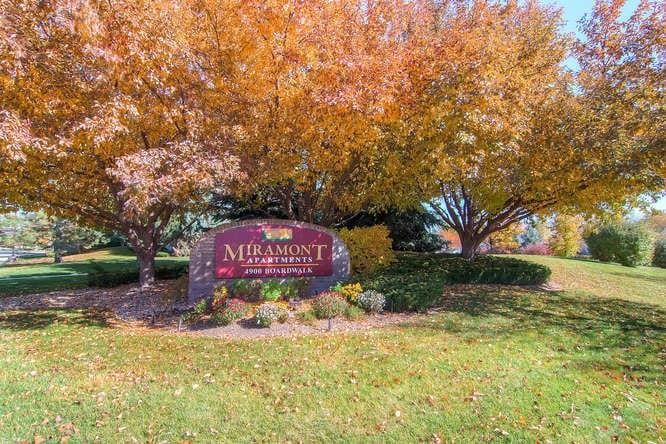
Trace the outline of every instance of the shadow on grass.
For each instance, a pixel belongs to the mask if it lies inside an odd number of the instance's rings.
[[[109,315],[106,311],[96,310],[58,311],[48,310],[32,310],[30,311],[16,311],[0,312],[0,329],[19,331],[26,331],[44,329],[59,324],[71,326],[92,327],[110,327],[109,319]]]
[[[612,298],[600,298],[573,296],[564,293],[536,291],[518,287],[472,286],[451,286],[445,293],[442,304],[437,310],[439,315],[407,325],[450,332],[467,339],[488,338],[513,335],[528,330],[541,332],[537,341],[547,341],[551,346],[568,348],[579,347],[602,358],[580,359],[578,365],[618,370],[624,367],[635,370],[648,361],[653,361],[654,369],[658,368],[655,359],[665,350],[666,338],[666,310],[656,306]],[[657,370],[654,377],[664,377]]]
[[[648,275],[641,273],[636,272],[632,272],[632,268],[628,267],[626,272],[622,271],[606,271],[606,273],[613,276],[617,276],[623,278],[628,278],[646,281],[652,283],[664,284],[664,291],[661,295],[666,297],[666,278],[660,276]]]
[[[455,286],[455,291],[444,296],[443,307],[447,312],[456,312],[475,317],[500,317],[511,321],[515,328],[532,328],[555,327],[581,333],[587,330],[604,330],[610,328],[624,332],[642,332],[649,330],[666,333],[666,310],[656,306],[614,298],[601,298],[572,296],[559,292],[548,292],[536,291],[518,287],[468,286]],[[502,333],[502,329],[498,329],[494,334]]]

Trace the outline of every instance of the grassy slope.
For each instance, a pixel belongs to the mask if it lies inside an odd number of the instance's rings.
[[[648,297],[640,276],[621,276],[627,288],[638,288],[638,296],[604,292],[605,284],[553,293],[491,287],[455,287],[447,294],[444,310],[402,327],[344,335],[250,341],[229,341],[113,328],[100,317],[83,312],[0,312],[0,442],[51,436],[55,442],[63,435],[73,434],[73,441],[157,441],[230,442],[257,440],[261,442],[341,440],[356,442],[470,441],[561,442],[657,441],[666,435],[666,308],[632,299]],[[582,268],[579,263],[549,258],[558,277]],[[589,272],[609,281],[615,278],[617,269],[600,267]],[[657,291],[664,292],[665,280],[655,283]]]
[[[87,278],[85,274],[93,272],[99,267],[107,271],[124,271],[128,269],[138,269],[136,257],[129,249],[122,247],[116,247],[83,254],[66,256],[63,264],[37,264],[4,266],[0,268],[0,292],[0,297],[4,294],[27,293],[34,293],[62,289],[81,288],[87,286]],[[156,266],[173,264],[188,260],[188,258],[156,258]],[[68,274],[78,274],[78,276],[55,276]]]
[[[606,298],[617,298],[625,300],[659,305],[666,308],[666,269],[653,267],[627,267],[616,264],[605,264],[589,260],[550,257],[546,256],[534,256],[520,255],[515,257],[535,262],[549,267],[552,271],[551,281],[557,283],[574,294],[594,296]]]

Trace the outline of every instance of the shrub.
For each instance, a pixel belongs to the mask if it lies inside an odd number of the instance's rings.
[[[355,305],[348,304],[344,312],[344,317],[347,319],[352,320],[356,320],[360,318],[364,315],[364,310]]]
[[[344,313],[348,304],[340,293],[328,291],[329,292],[322,292],[313,299],[312,304],[312,310],[315,316],[319,319],[326,319],[335,317]]]
[[[205,314],[207,310],[207,303],[205,299],[202,299],[195,304],[191,309],[182,316],[183,321],[187,323],[193,323],[201,319]]]
[[[339,293],[350,303],[355,304],[358,296],[363,290],[360,283],[356,283],[344,285],[338,283],[328,290]]]
[[[654,241],[650,232],[644,227],[638,224],[632,224],[624,223],[622,224],[608,224],[600,227],[586,236],[585,240],[593,258],[597,259],[603,262],[617,262],[626,266],[630,266],[645,265],[649,263],[653,248]]]
[[[273,302],[281,298],[287,300],[291,298],[295,298],[301,296],[310,283],[310,280],[305,278],[297,278],[293,279],[281,280],[273,279],[268,281],[260,282],[260,295],[262,300]]]
[[[393,311],[423,311],[441,302],[441,295],[446,284],[456,283],[502,284],[523,285],[538,285],[546,282],[550,276],[550,269],[544,266],[513,258],[507,257],[482,256],[470,261],[454,255],[436,254],[414,254],[404,253],[399,255],[398,263],[371,276],[366,276],[361,283],[366,290],[376,290],[386,295],[386,309]]]
[[[304,295],[306,289],[307,289],[311,282],[310,278],[295,278],[286,280],[286,292],[284,296],[287,299],[300,297]]]
[[[270,281],[263,282],[261,286],[261,296],[263,300],[268,301],[275,301],[279,299],[284,294],[285,290],[283,284],[276,280],[268,280]]]
[[[155,277],[158,279],[176,279],[184,275],[188,274],[189,268],[189,264],[185,262],[180,264],[175,265],[161,266],[156,267],[155,272]],[[137,279],[138,282],[138,276]]]
[[[226,299],[222,304],[213,307],[213,311],[211,318],[217,325],[227,325],[236,320],[243,318],[249,312],[249,305],[243,300],[236,298]]]
[[[232,293],[234,297],[242,299],[249,302],[257,302],[261,300],[261,281],[255,280],[238,279],[234,281],[232,288]]]
[[[553,253],[548,244],[541,242],[537,242],[539,243],[528,244],[520,248],[518,252],[521,254],[532,255],[546,255],[551,256]]]
[[[106,288],[111,288],[126,284],[134,283],[139,281],[139,275],[138,271],[118,271],[114,272],[104,271],[95,271],[97,272],[90,273],[87,280],[89,287]]]
[[[352,273],[357,274],[367,274],[372,273],[395,262],[395,254],[391,248],[392,242],[390,238],[388,229],[383,225],[377,225],[369,227],[361,227],[350,229],[343,228],[339,233],[340,237],[345,243],[350,254],[351,268]]]
[[[262,327],[268,327],[275,321],[285,322],[288,316],[285,310],[281,307],[275,304],[269,303],[264,303],[260,306],[259,306],[255,314],[255,319],[258,325]]]
[[[384,309],[386,302],[386,298],[382,293],[372,290],[368,290],[359,294],[357,302],[359,307],[363,309],[368,312],[375,313],[381,313]]]
[[[301,322],[307,324],[312,324],[317,319],[312,310],[305,310],[307,311],[302,311],[298,312],[296,316],[299,320]]]
[[[652,264],[657,267],[666,268],[666,238],[660,238],[655,244],[653,257]]]
[[[226,301],[229,296],[227,286],[221,283],[213,292],[213,297],[211,305],[211,311],[215,311],[217,307],[221,307]]]
[[[126,284],[139,282],[139,274],[138,270],[113,271],[107,271],[100,265],[93,262],[91,265],[95,271],[89,274],[87,280],[88,286],[100,288],[110,288]],[[176,265],[156,267],[154,276],[158,279],[176,279],[187,274],[188,268],[188,263]]]
[[[537,285],[545,283],[552,273],[548,267],[513,258],[488,256],[479,256],[470,261],[459,257],[450,259],[444,263],[450,282],[454,283],[475,284],[497,284],[520,285]]]

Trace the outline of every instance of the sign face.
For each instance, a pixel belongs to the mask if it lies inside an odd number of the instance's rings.
[[[215,235],[215,279],[239,278],[300,277],[330,276],[333,274],[333,239],[331,235],[311,228],[284,224],[256,224],[227,229]]]

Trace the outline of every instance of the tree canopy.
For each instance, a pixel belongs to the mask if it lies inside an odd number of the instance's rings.
[[[361,210],[415,207],[425,201],[461,237],[463,256],[472,257],[487,236],[533,214],[552,210],[593,211],[625,201],[643,192],[663,190],[666,165],[664,114],[665,6],[660,2],[644,0],[628,21],[619,19],[623,0],[599,0],[581,27],[584,36],[580,41],[562,32],[560,11],[536,0],[431,0],[408,2],[397,0],[283,0],[67,1],[0,0],[0,206],[46,209],[49,213],[124,233],[140,257],[143,285],[153,281],[153,259],[163,232],[173,217],[203,206],[212,192],[280,211],[285,217],[330,225]],[[575,56],[581,69],[573,71],[564,67],[566,58]]]

